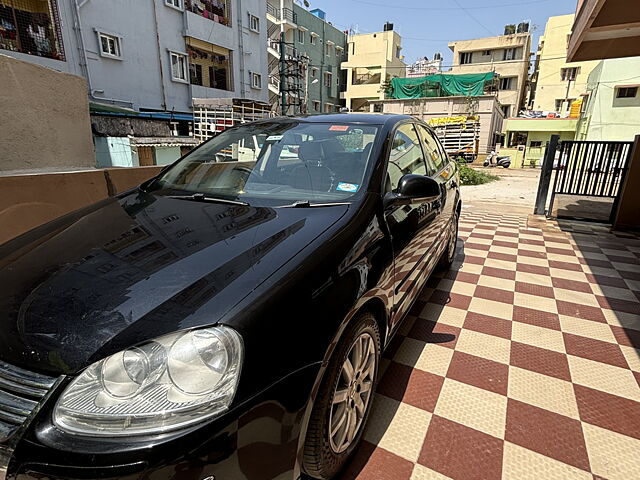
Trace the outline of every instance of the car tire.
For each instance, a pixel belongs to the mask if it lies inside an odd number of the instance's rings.
[[[453,214],[452,223],[448,226],[447,239],[447,245],[440,259],[438,266],[439,269],[445,270],[450,268],[454,261],[457,249],[458,228],[459,218],[459,214],[457,210]]]
[[[329,480],[342,470],[360,442],[372,404],[380,360],[380,332],[375,318],[369,311],[358,315],[347,328],[331,359],[316,399],[310,419],[303,452],[303,468],[306,474],[313,478],[321,480]],[[352,366],[352,379],[348,378],[347,360],[357,365]],[[369,353],[365,354],[359,353],[366,349]],[[360,358],[360,364],[353,359]]]

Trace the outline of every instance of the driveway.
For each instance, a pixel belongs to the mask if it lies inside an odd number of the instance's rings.
[[[525,214],[465,207],[461,220],[458,258],[451,272],[432,278],[388,351],[364,442],[342,479],[382,480],[463,479],[640,478],[640,250],[640,238],[609,234],[606,228],[595,225],[540,220]]]

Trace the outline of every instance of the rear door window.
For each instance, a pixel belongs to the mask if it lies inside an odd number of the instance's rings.
[[[417,125],[416,127],[419,131],[423,146],[427,164],[430,175],[433,175],[440,171],[445,165],[445,161],[444,152],[438,141],[428,129],[422,125]]]

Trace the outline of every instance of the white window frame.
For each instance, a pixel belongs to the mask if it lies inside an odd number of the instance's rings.
[[[501,77],[499,80],[499,90],[504,91],[517,90],[514,86],[514,78],[517,84],[517,77]],[[503,88],[503,82],[504,80],[507,84],[508,82],[508,88]]]
[[[313,32],[311,32],[310,35],[310,44],[312,45],[316,45],[317,43],[317,39],[319,36],[317,33]]]
[[[249,30],[258,33],[260,32],[260,18],[250,13],[248,13],[249,19]],[[254,22],[255,24],[255,29],[254,26]]]
[[[316,78],[318,73],[318,68],[316,67],[312,67],[311,70],[311,74],[312,78]]]
[[[321,105],[320,101],[318,101],[314,100],[312,103],[314,111],[319,112],[321,111]]]
[[[560,69],[561,79],[563,81],[576,81],[578,75],[579,75],[580,71],[580,67],[576,67],[564,67]]]
[[[184,0],[165,0],[165,5],[169,7],[173,8],[179,11],[183,11],[184,9]]]
[[[460,52],[460,54],[459,61],[460,65],[464,65],[471,64],[473,59],[473,52]]]
[[[253,72],[250,72],[251,86],[251,88],[256,89],[261,89],[262,87],[262,78],[261,74]]]
[[[189,84],[189,59],[188,55],[184,52],[169,50],[169,64],[171,76],[171,80],[175,82]],[[184,78],[176,77],[174,74],[173,64],[173,60],[174,56],[181,58],[185,61],[182,66],[182,73]]]
[[[98,47],[100,56],[111,59],[122,60],[122,37],[118,35],[112,33],[108,33],[103,31],[96,30],[97,35],[98,39]],[[109,52],[104,52],[102,42],[103,37],[109,40],[113,40],[115,48],[118,54],[113,54]]]
[[[325,42],[324,47],[324,53],[326,57],[329,57],[330,55],[331,47],[329,43],[327,42]]]
[[[305,42],[305,31],[301,29],[299,29],[297,34],[298,38],[298,43],[300,44],[304,44]]]

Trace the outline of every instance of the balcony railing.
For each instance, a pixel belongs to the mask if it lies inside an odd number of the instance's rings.
[[[297,23],[297,14],[291,9],[287,8],[283,8],[282,11],[274,6],[268,3],[267,4],[267,14],[268,14],[274,17],[278,20],[284,20],[289,21],[293,23]]]
[[[376,84],[380,84],[381,77],[380,73],[371,74],[370,72],[365,74],[357,74],[353,76],[352,81],[353,85]]]

